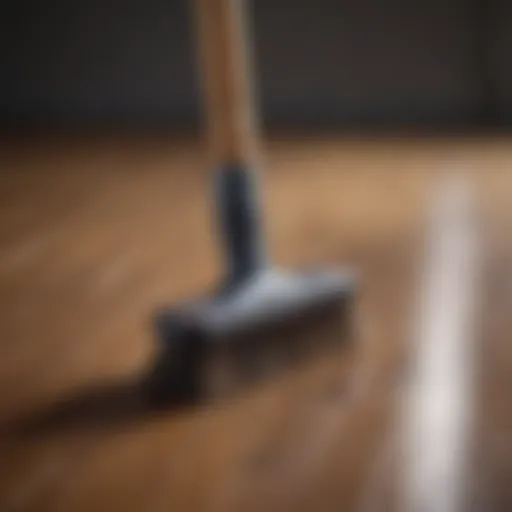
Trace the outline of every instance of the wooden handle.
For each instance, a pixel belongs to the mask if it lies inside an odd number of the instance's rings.
[[[197,27],[197,33],[200,67],[202,77],[207,136],[212,158],[217,163],[251,164],[255,155],[256,146],[255,125],[252,104],[252,97],[245,15],[245,0],[195,0]]]

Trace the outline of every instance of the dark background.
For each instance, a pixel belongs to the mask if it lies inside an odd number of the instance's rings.
[[[499,0],[254,0],[251,7],[259,93],[265,123],[272,126],[402,127],[415,126],[454,127],[512,126],[512,3]],[[199,107],[192,36],[187,1],[179,0],[4,0],[0,9],[0,126],[8,129],[32,127],[111,126],[185,127],[197,125]]]

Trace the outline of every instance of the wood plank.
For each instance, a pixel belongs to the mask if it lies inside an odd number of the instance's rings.
[[[489,213],[488,225],[493,257],[500,259],[489,281],[508,271],[508,243],[507,168],[512,156],[506,140],[370,140],[329,137],[315,139],[282,137],[268,141],[267,171],[264,176],[269,236],[273,255],[280,264],[293,266],[311,262],[354,263],[364,276],[359,301],[360,339],[348,372],[340,372],[339,360],[321,359],[243,393],[238,399],[185,411],[140,414],[129,380],[145,368],[155,349],[148,320],[154,308],[210,286],[222,272],[207,192],[208,179],[194,141],[183,139],[102,139],[27,141],[2,147],[0,218],[0,331],[4,356],[0,362],[0,415],[1,421],[0,510],[227,510],[356,510],[392,409],[393,395],[404,367],[404,344],[429,186],[438,171],[449,162],[474,166]],[[20,416],[52,411],[57,401],[68,400],[67,416],[62,412],[27,438],[5,430]],[[501,450],[502,463],[492,455],[485,469],[494,499],[506,500],[504,488],[493,488],[493,482],[505,478],[508,461]],[[507,369],[506,332],[508,319],[504,307],[495,313],[493,346],[502,354],[499,364]],[[503,443],[508,444],[504,409],[499,406],[509,395],[502,384],[494,407]]]

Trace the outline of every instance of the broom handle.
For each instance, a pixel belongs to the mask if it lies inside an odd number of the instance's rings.
[[[203,96],[208,144],[214,163],[228,162],[244,165],[251,165],[255,156],[256,147],[256,134],[249,64],[249,43],[247,35],[246,8],[246,0],[195,0],[198,51],[203,90]]]
[[[228,285],[236,285],[262,271],[268,264],[267,252],[262,236],[256,177],[254,169],[256,163],[256,127],[252,96],[245,8],[246,0],[195,0],[199,57],[202,82],[208,143],[214,170],[214,184],[221,236],[228,267]]]

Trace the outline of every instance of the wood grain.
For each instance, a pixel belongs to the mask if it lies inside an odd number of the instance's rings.
[[[251,83],[253,74],[250,50],[250,29],[245,0],[195,0],[194,4],[195,24],[200,73],[202,84],[208,144],[213,165],[225,163],[254,164],[256,155],[256,130],[254,108],[254,98]]]
[[[512,151],[506,139],[370,140],[327,137],[314,139],[277,137],[267,142],[268,164],[264,178],[269,237],[274,259],[281,265],[294,266],[317,262],[353,263],[363,275],[358,303],[359,338],[355,355],[317,359],[248,390],[231,400],[188,409],[149,411],[142,407],[135,379],[145,371],[155,352],[149,317],[157,306],[170,303],[213,285],[222,270],[207,191],[208,179],[195,141],[182,138],[88,138],[68,139],[10,141],[1,147],[0,228],[0,338],[3,346],[0,364],[0,510],[47,511],[91,510],[278,511],[358,510],[391,417],[393,398],[405,365],[403,346],[408,333],[428,191],[434,175],[448,166],[467,168],[474,174],[483,211],[488,252],[486,263],[484,322],[480,336],[484,369],[477,399],[482,421],[476,439],[482,492],[491,506],[481,510],[507,510],[511,443],[507,403],[510,399],[509,373],[512,361],[507,345],[511,326],[508,312],[511,238],[509,230]]]

